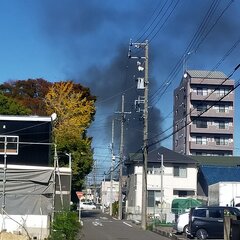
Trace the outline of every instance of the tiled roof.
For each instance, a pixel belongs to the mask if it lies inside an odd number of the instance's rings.
[[[169,149],[164,147],[161,147],[149,152],[148,157],[148,161],[149,163],[160,162],[161,160],[161,153],[163,156],[163,162],[172,163],[182,163],[197,164],[197,161],[193,159],[188,156],[177,153]],[[142,162],[143,156],[143,154],[141,153],[131,153],[133,154],[129,154],[129,159],[125,162],[129,163],[133,162]]]
[[[223,79],[228,77],[222,72],[218,71],[212,71],[196,70],[187,70],[187,73],[191,76],[189,77],[195,78],[199,78],[216,79]]]
[[[226,167],[206,166],[202,166],[200,169],[200,170],[204,176],[205,179],[208,185],[214,184],[216,183],[225,181],[226,182],[240,182],[240,167]]]

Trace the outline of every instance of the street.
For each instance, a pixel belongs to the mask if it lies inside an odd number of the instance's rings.
[[[129,221],[122,220],[118,220],[100,212],[100,210],[96,210],[94,211],[82,211],[82,217],[83,225],[82,236],[81,240],[147,240],[145,239],[152,240],[166,240],[169,238],[166,238],[150,231],[143,231],[140,227],[135,225]]]

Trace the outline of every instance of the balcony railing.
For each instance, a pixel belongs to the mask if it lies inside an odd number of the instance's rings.
[[[224,102],[226,101],[233,102],[234,100],[234,94],[232,93],[229,94],[222,99],[221,99],[223,96],[224,95],[220,95],[216,93],[209,94],[204,96],[205,95],[199,95],[195,92],[191,92],[191,100],[202,101],[218,101],[220,98],[223,103]]]
[[[232,151],[234,149],[234,145],[233,143],[229,143],[224,145],[217,145],[216,142],[207,142],[207,144],[199,144],[195,142],[190,142],[189,145],[190,149],[199,150],[219,150],[228,151],[226,150]]]
[[[234,131],[233,126],[229,126],[224,128],[220,128],[217,126],[209,125],[205,128],[198,128],[195,124],[191,124],[193,125],[190,125],[190,132],[193,133],[200,133],[217,134],[230,134],[232,135]]]
[[[206,117],[221,118],[233,118],[234,114],[234,110],[225,110],[225,112],[222,112],[218,110],[210,108],[210,109],[205,112],[201,115],[200,116],[201,112],[202,111],[199,111],[195,108],[191,108],[190,113],[191,111],[191,116],[197,117],[198,116]]]

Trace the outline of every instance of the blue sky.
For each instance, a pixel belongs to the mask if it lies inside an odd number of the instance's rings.
[[[120,110],[119,105],[121,94],[125,92],[125,98],[132,100],[127,89],[135,85],[134,74],[129,70],[133,65],[127,59],[127,54],[129,39],[141,41],[149,40],[150,56],[150,96],[159,89],[159,94],[153,98],[154,109],[151,113],[158,119],[155,133],[163,131],[172,125],[173,91],[181,81],[182,67],[181,57],[188,51],[192,52],[186,59],[186,65],[188,69],[210,70],[222,59],[221,63],[216,70],[223,71],[227,76],[240,62],[239,57],[240,45],[233,46],[240,37],[239,33],[240,25],[240,6],[238,1],[224,0],[220,1],[184,0],[163,1],[149,0],[124,0],[120,1],[108,0],[103,1],[97,0],[86,1],[70,0],[57,1],[53,0],[3,0],[0,4],[0,67],[0,82],[19,79],[37,78],[41,77],[49,81],[56,81],[72,79],[89,87],[98,98],[96,120],[89,132],[94,138],[95,156],[101,169],[109,165],[110,157],[108,147],[110,143],[111,119],[114,112]],[[235,154],[240,156],[240,92],[239,87],[235,93],[235,127]],[[170,137],[161,143],[164,147],[172,148],[172,139]],[[188,48],[198,28],[203,32],[192,43],[192,48]],[[127,100],[125,108],[132,111],[132,102]],[[239,70],[232,76],[237,82],[240,77]],[[209,15],[203,27],[201,23],[209,10]],[[231,54],[224,58],[224,54],[232,48]],[[177,70],[172,70],[180,60]],[[170,85],[164,91],[166,84]]]

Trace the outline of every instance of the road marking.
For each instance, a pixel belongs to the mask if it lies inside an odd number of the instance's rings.
[[[99,222],[96,221],[91,223],[95,226],[103,226],[103,224]]]
[[[118,220],[118,219],[113,217],[114,220]]]
[[[124,224],[130,227],[131,227],[133,226],[125,222],[123,222]]]

